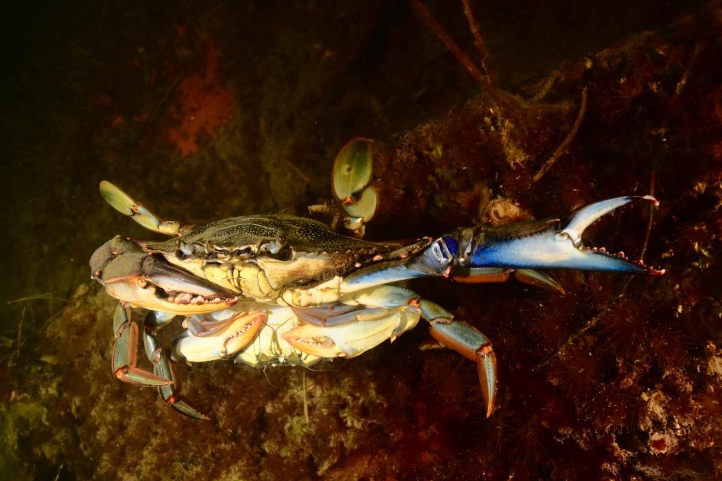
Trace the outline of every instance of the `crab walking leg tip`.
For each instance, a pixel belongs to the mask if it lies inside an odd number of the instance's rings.
[[[517,269],[513,272],[516,280],[526,284],[554,291],[562,295],[566,295],[566,292],[560,284],[552,278],[545,274],[531,269]]]
[[[178,412],[193,418],[204,420],[209,418],[186,402],[183,397],[177,394],[177,387],[175,384],[175,377],[168,356],[162,351],[154,368],[155,373],[162,378],[169,380],[172,384],[158,386],[158,391],[162,400]]]
[[[127,366],[115,370],[114,373],[118,380],[132,384],[151,387],[169,385],[173,384],[173,381],[166,380],[153,374],[134,367],[127,367]]]
[[[210,417],[204,414],[193,407],[182,399],[172,394],[166,401],[172,408],[185,415],[196,419],[203,420],[210,420]]]
[[[475,328],[463,322],[440,318],[431,320],[431,334],[440,344],[457,352],[468,359],[476,363],[482,393],[486,406],[486,418],[491,415],[495,405],[497,381],[497,360],[490,341],[487,336]]]
[[[659,200],[658,200],[654,197],[650,195],[646,195],[642,197],[642,199],[653,203],[655,207],[658,207],[660,204]]]
[[[133,216],[137,208],[137,204],[135,200],[111,182],[104,180],[99,183],[99,189],[102,197],[115,209],[119,212],[127,216]]]
[[[168,235],[174,235],[178,234],[182,226],[178,221],[166,221],[160,218],[139,202],[134,199],[120,188],[108,181],[104,180],[99,183],[99,188],[101,195],[106,201],[110,205],[119,212],[132,218],[138,224],[152,231]]]
[[[497,380],[496,372],[497,370],[497,361],[496,356],[490,344],[484,346],[477,351],[477,368],[483,396],[486,403],[486,417],[488,418],[492,414],[495,404]]]

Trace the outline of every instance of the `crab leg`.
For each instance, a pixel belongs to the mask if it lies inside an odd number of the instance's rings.
[[[169,221],[161,219],[140,203],[113,184],[105,180],[100,183],[100,192],[103,198],[115,209],[125,215],[130,217],[136,222],[142,226],[152,231],[167,235],[180,235],[193,229],[191,225],[183,225],[177,221]]]
[[[494,408],[496,395],[497,375],[497,361],[490,339],[480,331],[466,323],[459,321],[454,321],[451,314],[440,306],[430,301],[420,301],[422,315],[431,324],[430,333],[440,344],[457,352],[468,359],[476,363],[482,394],[486,403],[486,417],[490,416]]]
[[[176,395],[176,381],[166,353],[158,345],[150,331],[165,325],[175,316],[156,315],[154,311],[149,312],[144,323],[143,339],[144,349],[147,357],[154,367],[154,373],[137,368],[138,325],[131,321],[129,307],[120,303],[116,308],[114,316],[114,331],[116,338],[112,358],[113,371],[117,378],[125,382],[136,385],[157,387],[162,399],[172,407],[182,413],[198,419],[209,419]]]
[[[191,362],[205,362],[225,358],[236,353],[250,344],[267,319],[266,311],[256,311],[254,312],[237,312],[218,324],[205,327],[199,322],[192,320],[188,323],[189,329],[183,333],[176,339],[172,355],[174,360],[182,359]]]
[[[505,282],[512,276],[520,282],[534,286],[549,289],[565,295],[564,289],[552,278],[540,272],[529,269],[522,269],[500,268],[491,267],[489,268],[477,268],[459,269],[454,273],[453,278],[455,281],[463,283],[490,283]]]
[[[420,317],[417,294],[409,290],[393,286],[378,286],[368,289],[343,295],[339,303],[312,307],[291,307],[297,318],[307,323],[283,333],[282,338],[297,349],[307,354],[323,358],[357,356],[389,339],[392,341],[404,332],[415,327]]]
[[[336,304],[314,307],[292,307],[293,312],[306,323],[285,333],[282,338],[301,351],[319,357],[354,357],[388,339],[392,341],[416,325],[420,316],[430,322],[432,335],[443,346],[454,350],[476,363],[482,391],[486,404],[487,417],[493,411],[496,393],[496,358],[488,338],[478,330],[465,323],[453,320],[453,316],[439,305],[422,299],[413,291],[395,286],[381,285],[341,295],[340,304]],[[348,306],[355,307],[349,311]]]
[[[131,321],[129,307],[120,303],[115,309],[113,327],[115,339],[112,357],[112,369],[115,376],[121,381],[142,386],[160,386],[172,383],[172,379],[165,378],[138,368],[137,363],[138,325]]]
[[[167,354],[162,348],[158,347],[154,338],[146,331],[144,333],[144,342],[146,354],[151,362],[154,364],[154,373],[159,377],[167,381],[166,384],[158,386],[158,390],[162,399],[174,409],[183,414],[197,419],[208,420],[208,417],[193,407],[182,398],[176,394],[178,384],[175,377],[174,372]]]

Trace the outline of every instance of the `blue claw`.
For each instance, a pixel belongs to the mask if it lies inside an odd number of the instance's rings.
[[[631,273],[644,273],[652,275],[662,275],[665,270],[658,270],[627,258],[623,253],[608,254],[604,248],[589,249],[582,246],[581,235],[586,228],[605,214],[634,201],[659,202],[651,196],[625,196],[598,202],[582,208],[572,214],[564,221],[557,220],[535,221],[496,227],[481,227],[469,229],[461,229],[442,238],[453,259],[453,264],[460,267],[502,267],[522,269],[553,268],[563,268]]]
[[[624,196],[597,202],[581,208],[571,214],[567,220],[562,232],[566,234],[574,241],[575,245],[579,245],[583,231],[590,225],[603,216],[618,208],[637,200],[652,202],[658,207],[659,203],[653,196]]]

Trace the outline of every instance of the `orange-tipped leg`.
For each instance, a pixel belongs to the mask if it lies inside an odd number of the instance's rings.
[[[128,306],[118,304],[114,316],[114,327],[115,339],[112,357],[112,369],[115,376],[121,381],[142,386],[158,386],[172,384],[172,380],[166,379],[137,367],[138,326],[130,318],[130,311]]]
[[[513,275],[516,280],[526,284],[555,291],[563,295],[565,294],[564,289],[553,279],[545,274],[534,270],[528,269],[499,268],[495,267],[483,267],[481,268],[460,268],[454,273],[453,278],[455,281],[463,283],[497,283],[506,282]]]
[[[486,403],[486,417],[490,416],[493,411],[495,402],[497,378],[496,357],[489,339],[477,329],[463,322],[441,318],[437,318],[431,321],[431,334],[439,343],[446,347],[454,350],[465,357],[476,362],[482,393]]]
[[[153,373],[144,370],[137,367],[137,355],[139,332],[137,324],[131,320],[129,306],[121,303],[116,307],[113,326],[115,337],[112,359],[113,372],[119,380],[132,384],[143,386],[156,386],[163,400],[176,410],[188,416],[200,419],[209,419],[205,415],[194,408],[177,394],[177,385],[173,370],[165,350],[159,347],[151,331],[162,326],[172,320],[173,316],[162,317],[153,311],[149,312],[144,322],[143,339],[144,348],[147,358],[153,365]]]

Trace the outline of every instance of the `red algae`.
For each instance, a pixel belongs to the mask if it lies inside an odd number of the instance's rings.
[[[181,156],[185,157],[197,153],[200,149],[199,142],[204,134],[216,139],[218,129],[224,125],[232,118],[234,109],[234,95],[232,91],[225,87],[218,75],[218,50],[213,42],[209,40],[206,51],[206,66],[204,71],[195,73],[185,77],[178,86],[178,104],[172,110],[171,115],[179,124],[167,129],[167,138]]]

